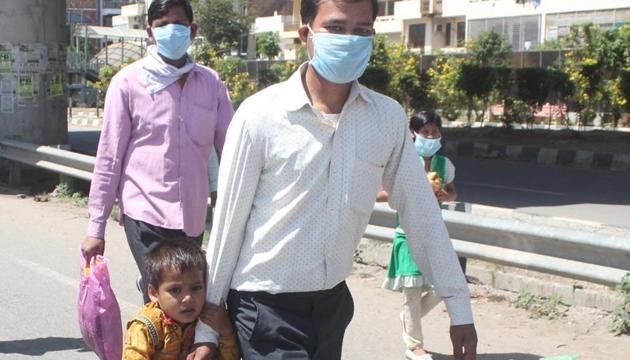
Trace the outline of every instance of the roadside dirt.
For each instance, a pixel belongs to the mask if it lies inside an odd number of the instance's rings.
[[[569,307],[562,318],[551,320],[545,318],[533,319],[528,311],[515,307],[516,294],[487,287],[483,285],[471,285],[472,304],[479,341],[478,346],[479,360],[537,360],[543,357],[566,355],[578,355],[578,360],[615,360],[627,359],[630,348],[630,336],[614,336],[606,330],[612,317],[604,311],[579,307]],[[354,295],[357,308],[354,322],[361,322],[368,317],[375,322],[382,321],[387,333],[393,333],[398,338],[401,329],[398,319],[402,298],[401,294],[379,289],[386,272],[378,267],[356,264],[349,283]],[[448,326],[448,317],[444,305],[440,304],[423,319],[423,330],[426,348],[434,353],[433,360],[443,360],[450,359],[451,346],[445,330]],[[383,305],[374,307],[366,297],[378,300]]]

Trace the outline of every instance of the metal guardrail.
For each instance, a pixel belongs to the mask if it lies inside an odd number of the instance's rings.
[[[521,223],[509,220],[495,219],[457,211],[443,211],[442,214],[452,240],[455,249],[459,256],[549,273],[611,286],[618,284],[623,276],[630,271],[630,238],[625,238],[574,230]],[[85,180],[91,180],[95,159],[94,157],[52,147],[35,145],[13,140],[0,140],[0,157]],[[377,203],[365,233],[365,237],[390,242],[394,234],[395,222],[395,212],[386,205]]]
[[[473,214],[451,211],[443,211],[442,215],[452,240],[455,249],[459,256],[549,273],[611,286],[618,284],[625,273],[630,272],[630,238],[626,238],[553,227],[528,224],[510,220],[504,220],[478,216]],[[394,234],[395,220],[395,212],[385,204],[376,204],[375,208],[365,233],[368,238],[390,242]]]
[[[14,140],[0,140],[0,157],[32,166],[38,167],[66,175],[84,180],[91,180],[95,161],[94,157],[65,150],[56,147],[37,145]]]

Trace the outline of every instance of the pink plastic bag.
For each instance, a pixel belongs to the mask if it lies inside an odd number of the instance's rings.
[[[86,266],[85,259],[81,255],[81,276],[78,305],[78,312],[79,326],[83,337],[88,346],[92,349],[101,360],[120,360],[122,356],[122,339],[123,341],[120,309],[111,286],[107,266],[107,260],[102,256],[98,255],[91,260],[90,266]]]

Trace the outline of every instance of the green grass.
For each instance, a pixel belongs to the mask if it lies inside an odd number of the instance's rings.
[[[612,314],[612,320],[609,329],[612,333],[618,336],[624,334],[630,334],[630,273],[627,273],[617,287],[617,294],[622,299],[622,303],[618,305]]]
[[[520,293],[515,303],[516,308],[521,308],[530,312],[530,317],[535,319],[542,318],[554,319],[562,317],[566,315],[567,307],[561,303],[561,297],[555,294],[548,298],[538,296],[526,291],[521,293]]]

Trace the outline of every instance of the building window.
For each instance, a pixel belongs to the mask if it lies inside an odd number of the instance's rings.
[[[394,4],[396,0],[378,0],[378,12],[377,16],[389,16],[394,15]]]
[[[465,22],[458,22],[457,25],[457,47],[461,47],[465,46]]]
[[[445,34],[445,46],[451,46],[451,23],[447,23],[446,25]]]
[[[413,24],[409,26],[409,37],[408,46],[411,48],[424,48],[425,44],[425,40],[426,26],[425,24]]]
[[[567,36],[572,25],[580,25],[590,23],[597,25],[604,29],[616,28],[630,23],[630,8],[625,9],[599,10],[565,13],[547,14],[546,19],[546,27],[545,40],[551,40],[561,38]]]
[[[486,19],[477,19],[469,21],[469,38],[474,39],[483,32],[493,31],[497,33],[502,34],[511,45],[514,51],[520,51],[540,43],[539,35],[540,33],[540,16],[535,15],[531,16],[526,16]]]

